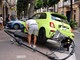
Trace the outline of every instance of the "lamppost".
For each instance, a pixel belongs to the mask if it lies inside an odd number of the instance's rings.
[[[70,16],[68,18],[69,23],[72,16],[73,6],[73,0],[70,0]]]
[[[71,16],[72,18],[73,6],[73,0],[70,0],[70,16],[68,21],[70,22]]]

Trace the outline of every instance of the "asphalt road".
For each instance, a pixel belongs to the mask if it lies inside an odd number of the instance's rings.
[[[11,44],[10,40],[11,38],[11,37],[7,35],[7,34],[2,31],[0,31],[0,60],[49,60],[49,59],[42,55],[36,52],[34,52],[30,49],[22,46],[22,47],[15,43],[16,44]],[[43,49],[44,51],[46,50],[44,49]]]
[[[11,44],[10,39],[12,38],[5,33],[6,32],[0,31],[0,60],[50,60],[48,58],[39,53],[35,52],[32,52],[34,51],[28,48],[23,46],[19,46],[17,43],[13,44]],[[75,35],[75,40],[74,38],[76,45],[76,52],[75,50],[77,60],[79,60],[80,59],[79,55],[80,56],[79,50],[80,52],[80,46],[79,48],[80,44],[80,39],[79,41],[80,37],[79,38],[80,34],[79,32],[76,32]],[[48,52],[52,52],[44,46],[40,45],[39,44],[37,48],[41,51],[47,54]]]
[[[77,32],[73,34],[75,34],[75,39],[74,39],[76,47],[75,48],[76,60],[80,60],[80,32],[76,31]]]

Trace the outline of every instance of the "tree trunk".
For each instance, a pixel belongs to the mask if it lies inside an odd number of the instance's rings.
[[[54,5],[54,13],[55,11],[55,3]]]
[[[28,12],[28,18],[32,17],[34,13],[34,9],[35,3],[36,0],[30,0],[30,6]]]
[[[28,4],[27,2],[24,12],[24,17],[26,17],[27,16],[28,18]]]
[[[49,8],[47,4],[47,11],[48,13],[48,8]]]

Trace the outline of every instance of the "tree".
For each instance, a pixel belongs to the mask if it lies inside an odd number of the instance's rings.
[[[28,1],[26,0],[18,0],[17,3],[17,13],[18,17],[20,17],[23,10],[24,12],[24,16],[27,16],[27,12],[28,8],[27,10],[28,5]]]
[[[54,6],[54,13],[55,11],[55,4],[56,4],[61,0],[49,0],[49,4],[47,5],[51,6],[49,7]]]
[[[45,0],[41,1],[43,2],[43,7],[47,7],[49,2],[49,0]]]
[[[58,3],[60,0],[49,0],[49,6],[52,6]]]
[[[20,16],[22,11],[24,11],[24,16],[32,17],[34,13],[34,8],[38,9],[42,7],[47,7],[47,8],[54,5],[54,8],[55,8],[55,4],[56,4],[60,1],[58,0],[18,0],[17,3],[17,12],[18,16]],[[35,3],[36,3],[36,4],[35,5]],[[54,10],[55,10],[55,9],[54,9]]]
[[[17,3],[17,13],[20,18],[20,16],[22,11],[24,11],[24,16],[31,17],[32,17],[33,13],[34,15],[34,11],[35,1],[37,0],[18,0]]]
[[[36,0],[29,0],[30,7],[29,8],[28,13],[29,11],[28,16],[29,18],[33,16],[34,12],[34,9]]]
[[[43,4],[42,0],[36,0],[35,6],[35,10],[38,9],[40,9],[43,5]]]
[[[21,11],[22,13],[23,8],[21,7],[24,5],[21,4],[21,0],[18,0],[17,3],[17,14],[19,18]]]
[[[37,8],[46,7],[47,7],[47,10],[49,6],[50,7],[54,5],[54,12],[55,10],[55,4],[56,4],[61,0],[37,0],[37,5],[36,3]]]

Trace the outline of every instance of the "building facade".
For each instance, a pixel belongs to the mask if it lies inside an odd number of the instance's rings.
[[[5,21],[5,19],[8,14],[13,15],[13,14],[16,15],[16,6],[17,0],[0,0],[0,15],[1,13],[4,19]]]
[[[8,0],[8,5],[7,3],[8,10],[8,12],[11,16],[12,14],[16,15],[16,8],[17,0]]]
[[[73,9],[72,14],[72,18],[71,16],[72,20],[73,20],[77,22],[79,27],[80,25],[80,0],[72,0],[73,8],[72,6]],[[62,1],[64,0],[60,0],[60,2],[58,4],[58,12],[65,15],[65,16],[69,17],[70,15],[70,0],[68,0],[65,2]]]
[[[2,0],[0,0],[0,14],[2,14]]]

